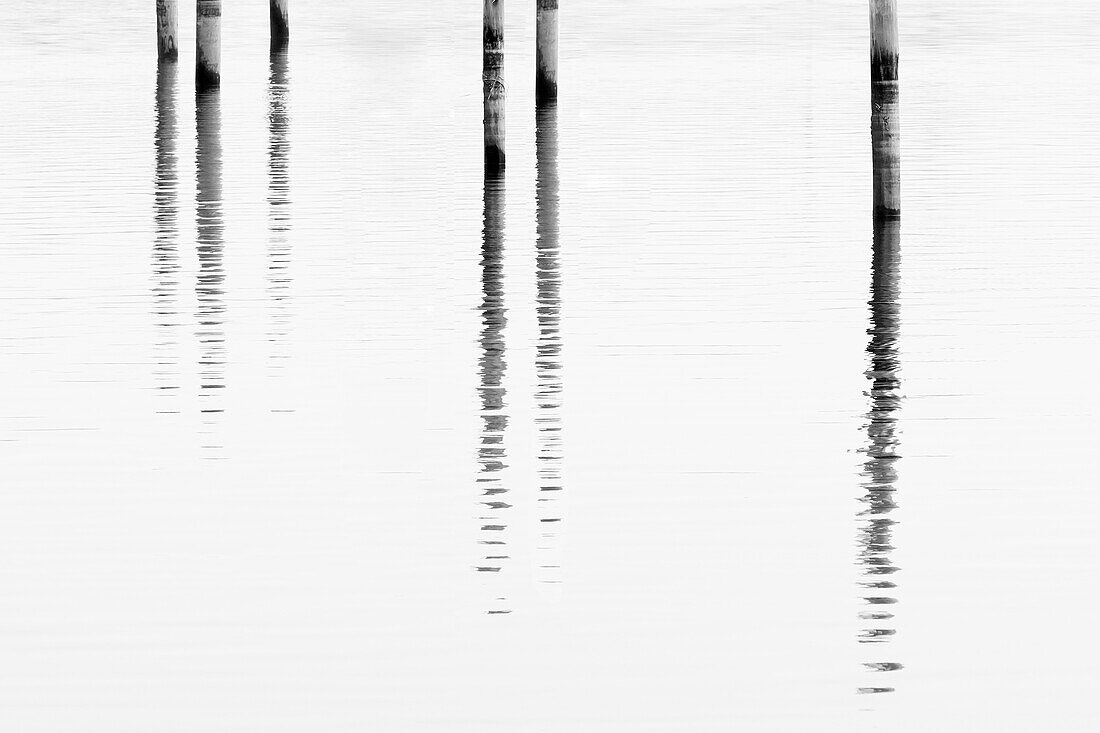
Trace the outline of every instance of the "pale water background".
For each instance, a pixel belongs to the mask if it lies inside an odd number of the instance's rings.
[[[2,0],[0,112],[0,729],[19,732],[610,731],[1087,730],[1095,721],[1099,493],[1095,490],[1100,256],[1097,247],[1100,158],[1100,7],[1087,1],[901,3],[904,215],[899,258],[877,259],[874,323],[866,1],[653,0],[562,3],[561,105],[537,138],[533,98],[534,2],[507,4],[508,170],[505,188],[482,190],[479,2],[292,2],[293,41],[286,59],[268,60],[266,1],[225,2],[222,94],[195,111],[193,4],[182,2],[179,75],[157,74],[152,1]],[[869,342],[903,399],[871,392]]]

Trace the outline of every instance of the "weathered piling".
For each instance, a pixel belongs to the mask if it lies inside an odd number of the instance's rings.
[[[897,14],[897,0],[870,0],[870,56],[871,76],[874,207],[877,215],[900,215],[901,206],[900,116],[899,111],[899,48]]]
[[[270,0],[270,23],[271,45],[272,50],[287,46],[289,39],[289,0]]]
[[[504,48],[504,0],[484,0],[483,13],[483,81],[485,170],[487,175],[502,172],[505,167],[505,88],[503,76]]]
[[[559,0],[537,0],[536,17],[536,75],[535,92],[537,105],[558,99],[558,22]]]
[[[176,60],[178,56],[178,0],[156,0],[158,58],[162,60]]]
[[[197,0],[196,15],[196,90],[201,91],[220,87],[221,27],[221,0]]]

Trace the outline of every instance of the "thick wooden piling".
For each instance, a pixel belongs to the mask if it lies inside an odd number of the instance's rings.
[[[537,0],[536,19],[536,81],[535,85],[536,103],[540,104],[556,100],[558,93],[558,18],[559,0]]]
[[[270,0],[270,22],[271,44],[272,51],[285,46],[289,43],[289,0]]]
[[[196,90],[201,91],[220,87],[221,23],[221,0],[197,0],[196,15]]]
[[[504,9],[503,0],[484,0],[483,21],[483,86],[485,171],[487,175],[499,173],[505,169],[505,88],[503,76],[504,48]]]
[[[899,46],[897,16],[897,0],[870,0],[870,58],[871,74],[874,207],[877,215],[900,215],[901,205],[900,118],[899,109]]]
[[[162,60],[178,60],[178,0],[156,0],[158,58]]]

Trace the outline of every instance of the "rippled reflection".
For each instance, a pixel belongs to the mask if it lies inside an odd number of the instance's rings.
[[[556,103],[539,107],[536,114],[536,146],[537,316],[539,333],[536,348],[536,424],[538,435],[539,524],[538,562],[540,582],[561,583],[560,537],[562,517],[562,429],[561,424],[562,376],[560,319],[561,315],[559,239],[558,113]]]
[[[289,166],[288,59],[285,42],[275,46],[275,37],[270,59],[268,125],[269,129],[268,162],[268,175],[269,231],[267,289],[271,306],[270,321],[267,339],[269,344],[268,361],[269,374],[276,377],[285,369],[290,358],[289,341],[292,315],[291,300],[291,249],[290,245],[291,213]],[[287,410],[273,406],[272,411],[281,412]]]
[[[504,331],[507,322],[503,287],[504,223],[504,177],[486,174],[485,178],[482,251],[482,328],[480,336],[481,354],[479,361],[481,414],[483,422],[478,456],[479,470],[477,481],[480,492],[480,542],[485,552],[477,567],[478,572],[498,573],[505,567],[509,552],[507,537],[509,504],[506,498],[509,491],[504,484],[502,472],[506,467],[505,435],[508,419],[506,412],[504,377],[506,369]],[[507,598],[497,598],[488,613],[508,613]]]
[[[871,364],[865,376],[870,380],[867,457],[863,467],[864,508],[859,538],[866,608],[860,617],[867,622],[858,639],[863,644],[878,644],[889,641],[894,635],[892,606],[897,602],[891,577],[899,569],[891,562],[893,520],[889,515],[896,509],[895,494],[898,435],[898,411],[901,403],[898,346],[900,323],[899,293],[901,186],[899,91],[896,50],[884,57],[872,39],[871,123],[873,182],[873,244],[870,339],[867,349]],[[872,672],[892,672],[903,667],[898,662],[875,660],[863,663]],[[893,687],[878,685],[858,688],[861,693],[893,692]],[[872,4],[872,32],[877,27],[880,8]],[[896,23],[892,16],[882,23]]]
[[[898,345],[900,326],[899,287],[900,277],[900,218],[880,212],[875,215],[871,298],[870,303],[871,321],[869,346],[870,366],[866,374],[870,382],[870,409],[867,426],[868,442],[862,474],[865,493],[861,500],[867,507],[860,513],[862,524],[859,535],[860,561],[863,567],[866,610],[860,615],[867,623],[859,638],[860,642],[870,644],[888,641],[895,634],[890,607],[895,603],[893,574],[899,569],[891,562],[893,520],[889,515],[896,509],[895,496],[899,439],[898,412],[901,404]],[[894,671],[902,667],[897,662],[875,661],[864,663],[868,669],[879,672]],[[890,692],[892,688],[875,686],[861,688],[860,692]]]
[[[225,274],[223,261],[224,233],[222,206],[222,156],[220,91],[216,89],[199,93],[196,97],[196,181],[198,274],[196,287],[199,352],[199,405],[203,420],[204,448],[216,452],[223,447],[217,432],[220,425],[219,415],[224,412],[226,354],[224,282]],[[215,452],[206,457],[218,457]]]
[[[157,68],[155,102],[154,242],[152,256],[152,309],[155,327],[154,370],[155,388],[169,400],[156,411],[163,413],[179,413],[177,402],[180,385],[178,347],[179,308],[178,197],[177,146],[178,140],[177,97],[178,65],[173,61],[160,61]]]

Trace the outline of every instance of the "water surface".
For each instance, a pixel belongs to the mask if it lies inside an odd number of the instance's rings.
[[[0,702],[7,729],[23,731],[533,731],[1083,730],[1092,717],[1092,584],[1100,563],[1092,453],[1100,400],[1087,383],[1098,347],[1100,256],[1096,254],[1098,10],[1084,1],[902,5],[903,216],[900,225],[873,220],[866,3],[643,0],[580,4],[562,10],[561,97],[556,109],[534,110],[534,3],[507,7],[508,171],[499,181],[482,175],[480,6],[470,2],[297,3],[290,49],[270,54],[265,2],[225,4],[222,90],[196,98],[193,86],[193,11],[183,7],[179,67],[157,66],[152,3],[15,2],[0,34],[0,109],[0,374]]]

